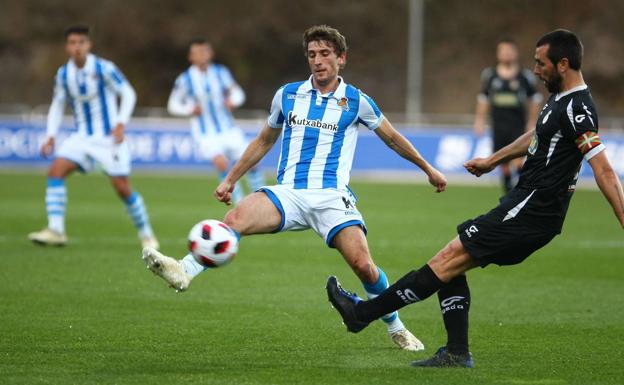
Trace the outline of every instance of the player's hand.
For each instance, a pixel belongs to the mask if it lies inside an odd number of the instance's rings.
[[[118,123],[115,127],[112,132],[113,140],[114,138],[114,143],[119,144],[123,142],[125,137],[124,135],[124,131],[125,129],[124,124],[120,123]]]
[[[488,158],[474,158],[464,163],[464,166],[468,172],[478,177],[493,170],[495,166],[490,162]]]
[[[224,103],[226,107],[230,112],[234,110],[235,108],[234,104],[230,101],[229,97],[224,100]]]
[[[225,180],[219,184],[219,185],[215,190],[213,194],[215,198],[219,201],[224,203],[227,205],[231,205],[232,193],[235,185]]]
[[[436,192],[441,192],[445,191],[445,190],[447,183],[446,177],[440,172],[437,169],[433,168],[432,169],[428,174],[428,179],[429,183],[435,187],[436,187]]]
[[[192,111],[191,114],[195,116],[198,116],[202,114],[202,109],[200,105],[195,105],[195,106]]]
[[[46,158],[52,154],[54,150],[55,144],[55,140],[53,137],[49,137],[46,141],[42,146],[40,151],[42,156]]]

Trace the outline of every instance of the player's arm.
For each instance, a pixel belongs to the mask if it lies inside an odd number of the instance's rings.
[[[125,77],[113,63],[107,63],[105,70],[105,74],[108,86],[111,86],[119,97],[119,109],[115,126],[112,133],[116,143],[121,143],[124,139],[124,135],[125,127],[128,123],[135,107],[137,98],[136,93],[134,89]]]
[[[605,151],[601,151],[589,159],[589,163],[592,168],[596,182],[601,191],[612,207],[615,215],[623,229],[624,227],[624,194],[621,183],[617,174],[613,169],[606,155]]]
[[[60,70],[55,79],[54,93],[52,101],[50,105],[47,117],[46,134],[46,139],[41,149],[41,155],[45,157],[51,155],[54,150],[55,142],[55,138],[62,122],[66,98],[67,100],[66,90],[62,82]]]
[[[187,117],[195,114],[195,109],[199,108],[194,98],[190,97],[182,76],[180,76],[176,80],[173,88],[169,96],[167,107],[168,112],[172,115],[182,117]],[[197,113],[200,114],[201,110]]]
[[[384,117],[379,126],[374,131],[381,139],[385,144],[402,157],[416,165],[426,173],[428,177],[429,183],[436,187],[436,191],[440,192],[444,191],[447,183],[446,179],[443,174],[426,161],[411,143],[411,142],[395,129],[388,120]]]
[[[475,113],[474,127],[474,131],[477,136],[481,136],[485,133],[487,117],[490,105],[488,100],[490,79],[493,75],[493,68],[487,68],[482,71],[480,79],[481,85],[480,91],[477,97],[477,101]]]
[[[525,133],[519,137],[513,142],[486,158],[478,158],[472,159],[464,163],[464,167],[471,173],[478,177],[493,170],[498,165],[519,157],[525,156],[527,152],[535,131],[534,129]]]
[[[487,114],[489,109],[489,103],[486,96],[480,93],[477,98],[477,102],[476,106],[474,124],[474,131],[477,136],[482,136],[485,132]]]
[[[273,128],[266,122],[264,126],[256,138],[250,143],[241,157],[232,168],[228,174],[214,192],[215,199],[230,205],[231,198],[231,194],[236,183],[247,171],[258,163],[274,145],[281,133],[281,129]]]

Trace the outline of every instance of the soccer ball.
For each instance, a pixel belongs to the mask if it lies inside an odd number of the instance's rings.
[[[189,234],[188,239],[189,250],[198,263],[204,266],[212,268],[222,266],[230,262],[234,257],[238,249],[239,241],[233,230],[227,225],[220,221],[212,219],[208,219],[200,222],[193,226]]]

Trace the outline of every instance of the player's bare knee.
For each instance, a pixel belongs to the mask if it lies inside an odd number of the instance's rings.
[[[239,208],[235,208],[228,211],[224,217],[223,222],[241,234],[244,233],[243,223],[241,215]]]
[[[350,263],[352,269],[361,281],[369,283],[373,283],[377,281],[378,275],[375,264],[368,258],[360,258]]]

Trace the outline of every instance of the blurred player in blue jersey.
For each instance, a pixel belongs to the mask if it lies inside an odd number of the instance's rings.
[[[41,231],[28,234],[30,240],[41,245],[64,245],[67,241],[65,230],[65,216],[67,197],[65,178],[76,170],[86,172],[93,169],[97,161],[109,177],[116,192],[126,205],[128,213],[137,229],[143,247],[158,248],[158,242],[154,235],[142,197],[131,188],[128,177],[131,170],[131,162],[128,144],[124,140],[124,129],[130,118],[136,102],[136,93],[123,75],[113,63],[98,57],[90,53],[91,45],[88,26],[72,26],[65,31],[65,48],[71,60],[59,68],[55,79],[54,96],[49,110],[47,122],[47,138],[41,150],[43,156],[49,156],[55,152],[55,138],[62,121],[65,103],[69,103],[72,109],[77,131],[64,141],[56,153],[56,157],[49,169],[45,199],[48,217],[48,226]]]
[[[199,38],[192,41],[189,47],[188,59],[191,65],[187,70],[178,76],[168,102],[168,110],[173,116],[191,116],[191,134],[203,159],[211,160],[223,179],[227,174],[230,161],[240,159],[248,144],[241,129],[235,125],[231,111],[235,108],[239,107],[245,102],[245,94],[241,87],[237,84],[229,70],[224,65],[212,63],[214,52],[207,40]],[[251,189],[255,191],[264,185],[264,179],[260,171],[253,168],[248,174],[248,179]],[[233,202],[238,203],[243,197],[243,192],[237,183],[233,193]]]
[[[226,214],[224,221],[241,235],[263,234],[281,231],[312,229],[331,247],[339,251],[361,281],[369,297],[374,298],[388,287],[388,280],[384,272],[373,261],[368,248],[365,223],[355,204],[357,199],[348,186],[359,124],[372,131],[396,153],[415,164],[427,174],[430,183],[440,192],[446,188],[446,178],[424,160],[408,140],[398,132],[382,114],[372,99],[358,89],[346,83],[337,73],[346,63],[347,49],[346,40],[336,29],[323,25],[311,27],[303,34],[303,48],[312,74],[308,80],[284,85],[278,90],[273,99],[267,123],[215,191],[215,198],[229,204],[235,183],[269,151],[283,132],[281,155],[278,166],[277,185],[267,186],[243,199],[236,208]],[[151,249],[144,249],[143,256],[149,268],[178,290],[187,289],[191,279],[204,270],[190,254],[178,262]],[[423,344],[407,330],[395,312],[382,316],[392,340],[402,349],[414,351],[425,349]]]

